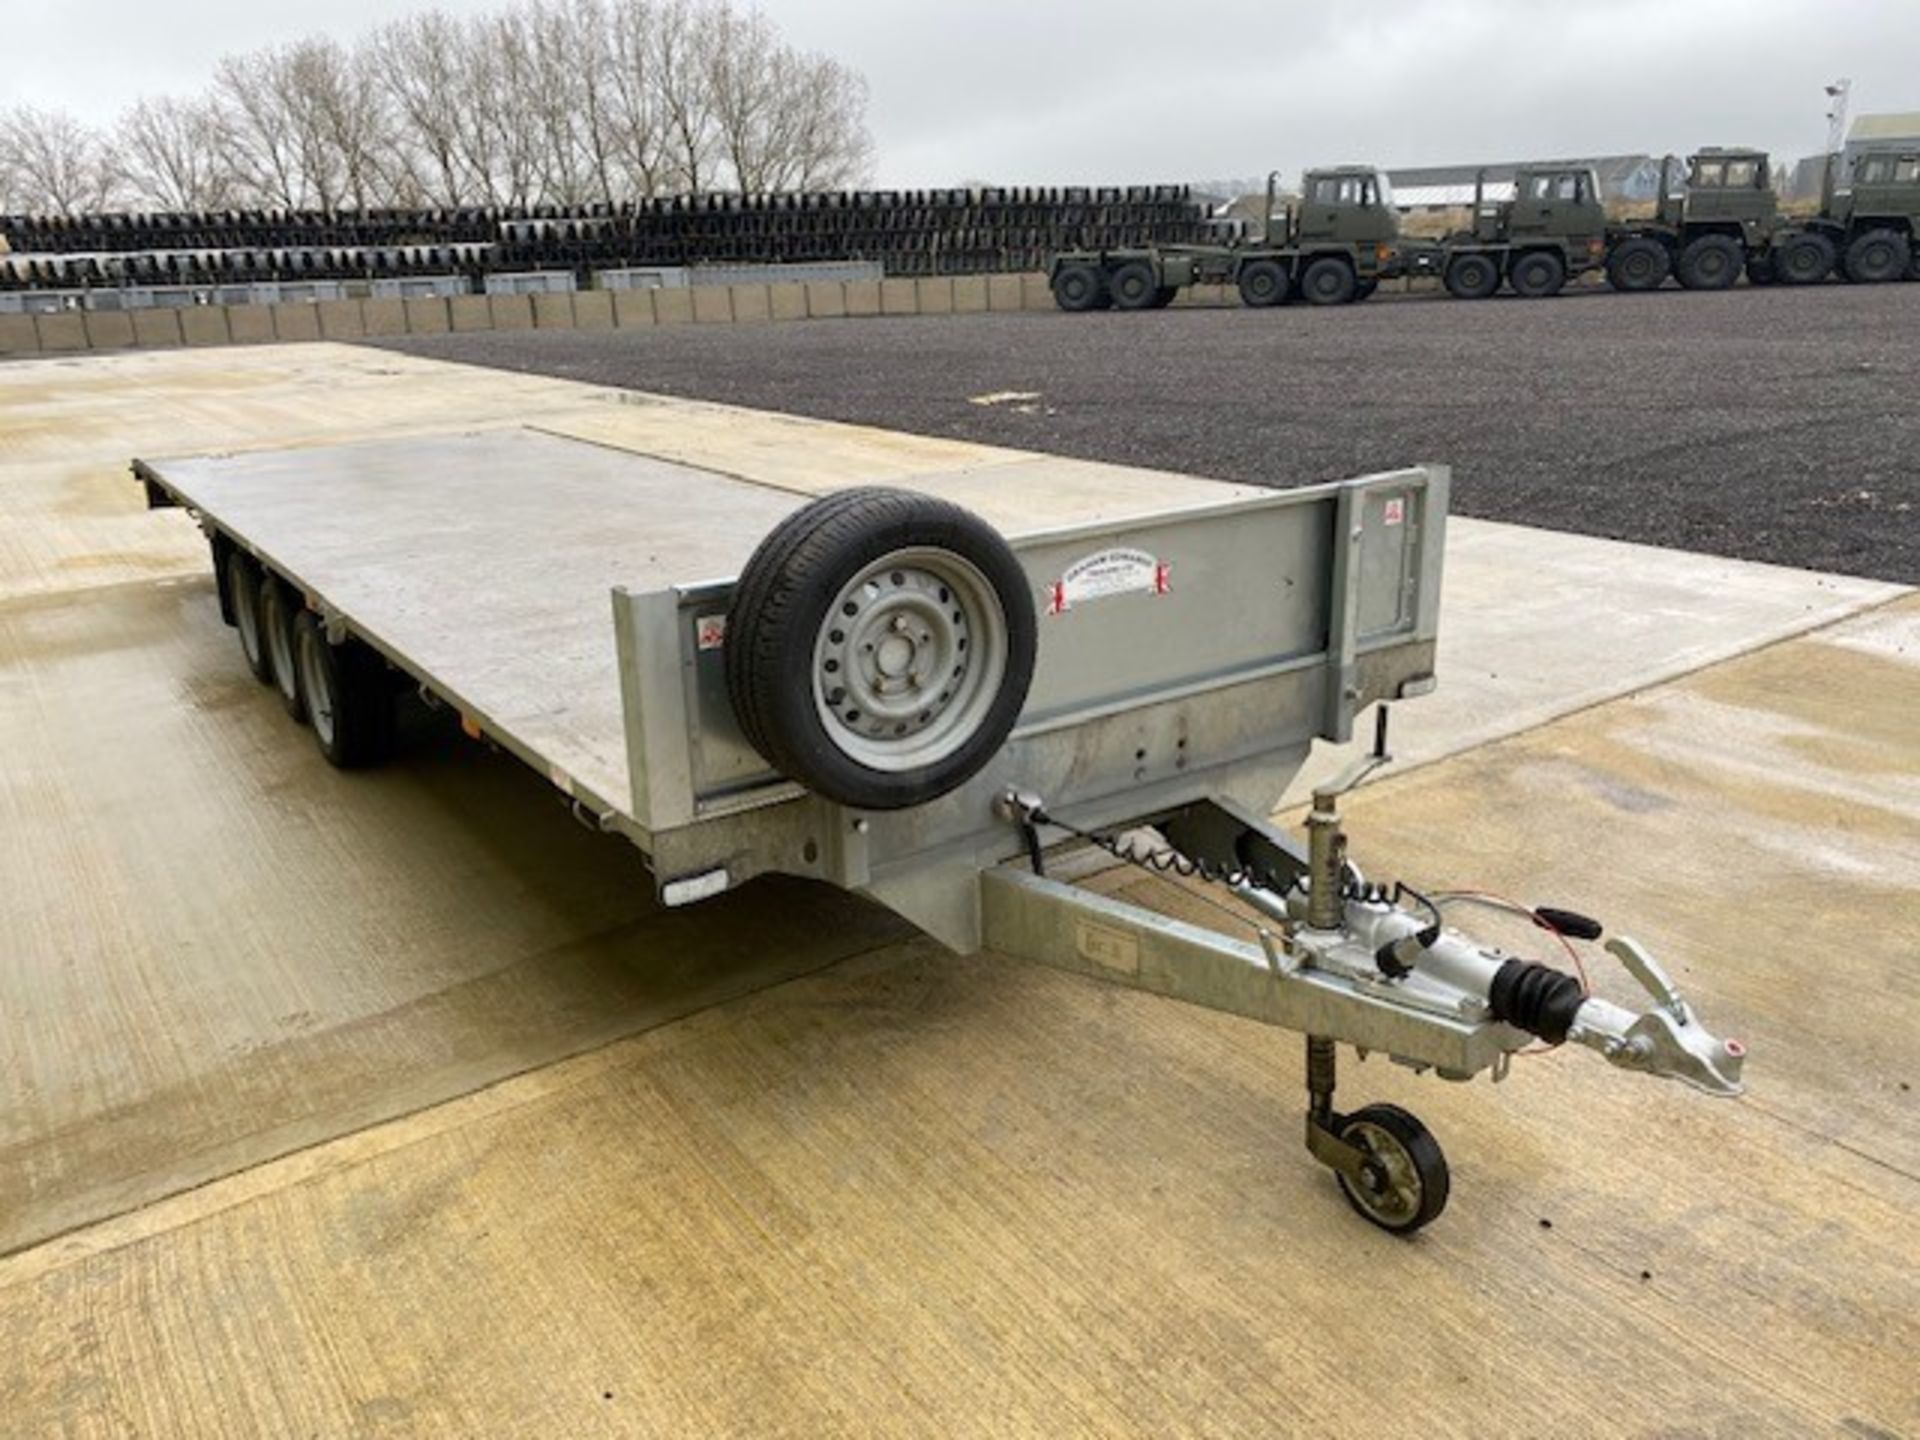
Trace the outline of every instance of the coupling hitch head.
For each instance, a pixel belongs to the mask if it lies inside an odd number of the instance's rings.
[[[1588,1000],[1576,1018],[1572,1037],[1596,1043],[1608,1060],[1622,1068],[1672,1078],[1714,1096],[1733,1098],[1745,1092],[1741,1077],[1746,1050],[1738,1039],[1714,1037],[1703,1025],[1660,964],[1640,944],[1623,936],[1608,940],[1606,947],[1640,983],[1654,1004],[1637,1016],[1600,1000]]]

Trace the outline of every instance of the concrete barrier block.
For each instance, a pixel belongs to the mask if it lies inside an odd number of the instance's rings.
[[[185,308],[180,311],[180,323],[185,343],[192,346],[212,346],[229,344],[231,340],[225,306],[208,305]]]
[[[952,277],[953,310],[957,313],[978,313],[989,309],[989,294],[988,277],[977,275]]]
[[[1015,311],[1023,308],[1022,280],[1018,274],[995,274],[987,277],[988,307],[991,311]]]
[[[954,292],[952,277],[922,277],[915,281],[917,312],[924,315],[951,314],[954,308]]]
[[[738,285],[729,287],[733,318],[736,323],[759,323],[768,321],[771,317],[769,287],[762,285]]]
[[[88,311],[83,315],[90,349],[103,350],[131,347],[135,342],[132,318],[128,312],[106,311]],[[4,337],[0,335],[0,353],[6,349]]]
[[[321,336],[327,338],[361,338],[365,333],[360,300],[356,299],[319,301],[317,306]]]
[[[881,313],[885,315],[912,315],[918,313],[916,282],[908,278],[888,278],[880,281],[881,297]]]
[[[538,329],[571,329],[575,327],[574,296],[571,292],[542,292],[533,294],[533,323]]]
[[[251,343],[272,342],[276,337],[273,306],[265,304],[242,304],[227,306],[227,321],[230,338],[234,343]]]
[[[655,322],[662,325],[693,322],[695,315],[695,290],[689,287],[659,288],[651,292]]]
[[[606,291],[582,291],[572,295],[575,327],[582,330],[603,330],[613,328],[614,322],[613,293]]]
[[[1026,310],[1051,310],[1056,308],[1047,276],[1043,273],[1031,272],[1020,275],[1022,299],[1022,308]]]
[[[807,282],[804,287],[806,295],[807,313],[810,318],[844,318],[848,313],[846,287],[843,282],[834,281],[830,282]]]
[[[62,352],[88,349],[89,345],[83,314],[77,311],[63,311],[58,313],[36,315],[34,319],[38,336],[38,348],[43,352]]]
[[[450,329],[459,332],[483,331],[492,328],[492,317],[489,297],[484,295],[462,295],[447,298]]]
[[[7,313],[0,315],[0,354],[28,354],[37,352],[39,346],[38,335],[31,315]]]
[[[809,313],[806,285],[796,282],[783,282],[768,286],[767,291],[771,318],[778,321],[805,319]]]
[[[448,332],[451,328],[448,297],[409,297],[403,300],[407,332],[411,334],[438,334]]]
[[[498,330],[521,330],[534,328],[534,313],[531,294],[494,294],[487,297],[491,328]]]
[[[131,312],[134,326],[136,344],[143,347],[177,346],[183,343],[178,311],[171,308],[138,309]]]
[[[364,333],[369,336],[394,336],[408,333],[406,301],[401,297],[369,298],[361,302]]]
[[[720,285],[690,287],[693,320],[698,323],[730,323],[733,318],[731,287]]]
[[[614,321],[618,328],[651,327],[655,322],[653,291],[637,289],[611,292]]]
[[[873,280],[845,281],[844,287],[846,315],[853,317],[875,316],[881,314],[881,282]]]
[[[311,302],[289,302],[272,305],[275,338],[283,342],[315,340],[320,339],[320,321],[317,305]]]

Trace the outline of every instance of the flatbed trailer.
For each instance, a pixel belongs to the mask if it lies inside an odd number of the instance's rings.
[[[1458,1080],[1492,1069],[1537,1037],[1578,1040],[1625,1068],[1678,1077],[1715,1094],[1738,1094],[1741,1049],[1708,1034],[1642,948],[1610,942],[1652,998],[1639,1014],[1585,993],[1568,975],[1467,941],[1418,892],[1367,882],[1348,858],[1336,804],[1345,782],[1318,788],[1304,846],[1265,820],[1316,739],[1346,742],[1363,707],[1425,692],[1433,683],[1448,474],[1431,465],[1283,492],[1144,472],[1102,471],[1044,459],[913,479],[911,490],[841,489],[814,496],[532,429],[504,429],[256,453],[135,461],[152,503],[187,507],[209,536],[224,609],[252,666],[343,766],[381,760],[396,695],[412,690],[544,777],[581,820],[638,846],[665,905],[695,903],[769,871],[810,877],[873,897],[961,953],[987,947],[1303,1031],[1308,1037],[1308,1144],[1362,1216],[1400,1234],[1430,1222],[1447,1200],[1445,1160],[1425,1127],[1395,1106],[1333,1109],[1335,1040]],[[1060,849],[1087,847],[1227,892],[1247,936],[1194,927],[1062,882]],[[1386,760],[1384,702],[1373,755],[1361,769]]]

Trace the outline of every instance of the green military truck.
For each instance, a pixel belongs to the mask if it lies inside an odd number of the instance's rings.
[[[1416,253],[1410,260],[1413,273],[1437,274],[1450,294],[1459,299],[1488,299],[1504,284],[1523,298],[1547,298],[1559,293],[1569,279],[1599,266],[1604,261],[1606,218],[1596,174],[1589,166],[1543,163],[1516,168],[1511,199],[1488,200],[1486,170],[1477,174],[1471,225]]]
[[[1609,283],[1617,290],[1631,292],[1657,289],[1671,276],[1688,289],[1715,290],[1731,287],[1744,272],[1753,284],[1766,284],[1780,276],[1782,232],[1769,155],[1764,151],[1740,147],[1707,147],[1686,158],[1685,187],[1676,195],[1672,179],[1680,161],[1669,155],[1663,162],[1655,211],[1652,218],[1609,227],[1607,267]],[[1833,259],[1828,254],[1825,267],[1811,278],[1823,278]],[[1795,252],[1794,260],[1804,261],[1804,252]]]
[[[1847,189],[1836,191],[1834,181],[1840,157],[1830,155],[1819,214],[1785,227],[1775,239],[1775,274],[1782,283],[1816,283],[1834,272],[1851,283],[1883,283],[1901,279],[1920,279],[1920,151],[1869,152],[1856,157]]]
[[[1075,312],[1109,308],[1139,310],[1164,307],[1182,288],[1201,283],[1235,285],[1245,305],[1265,308],[1299,299],[1313,305],[1333,305],[1367,299],[1381,280],[1405,273],[1405,253],[1385,176],[1370,166],[1342,166],[1307,171],[1299,200],[1276,215],[1277,174],[1269,176],[1263,221],[1256,238],[1221,244],[1064,251],[1051,257],[1048,278],[1059,309]]]

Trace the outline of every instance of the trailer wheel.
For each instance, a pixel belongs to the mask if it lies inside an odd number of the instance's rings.
[[[1617,291],[1635,293],[1659,289],[1672,271],[1672,258],[1665,245],[1649,237],[1639,236],[1625,240],[1613,250],[1608,259],[1607,272],[1610,285]]]
[[[272,683],[273,674],[265,643],[261,616],[260,597],[262,573],[258,564],[250,555],[236,547],[230,547],[226,555],[224,580],[229,606],[233,615],[243,655],[253,676],[263,683]]]
[[[1848,246],[1845,257],[1845,266],[1848,277],[1858,283],[1884,283],[1903,278],[1912,262],[1912,250],[1907,237],[1897,231],[1881,229],[1867,232],[1854,239]]]
[[[1509,284],[1516,294],[1528,299],[1548,298],[1557,295],[1564,286],[1566,275],[1565,265],[1558,255],[1548,251],[1535,251],[1523,255],[1511,265],[1509,276]]]
[[[1442,280],[1448,292],[1457,299],[1478,300],[1492,297],[1500,283],[1500,271],[1490,257],[1478,254],[1469,254],[1456,257],[1448,265]]]
[[[1353,298],[1357,287],[1355,272],[1346,260],[1333,257],[1323,257],[1310,263],[1301,276],[1301,293],[1306,302],[1319,307],[1349,303]]]
[[[823,497],[789,516],[761,542],[740,576],[728,617],[725,664],[729,696],[746,739],[782,773],[828,799],[856,809],[890,810],[928,802],[969,780],[999,751],[1023,707],[1036,660],[1037,630],[1031,586],[1006,540],[973,513],[934,497],[883,488],[861,488]]]
[[[304,608],[296,602],[293,590],[285,581],[270,573],[263,576],[259,601],[260,621],[274,685],[279,692],[289,716],[298,724],[307,718],[305,699],[300,683],[296,652],[295,621]]]
[[[1099,270],[1090,263],[1074,262],[1061,267],[1055,276],[1052,287],[1058,308],[1064,311],[1079,313],[1099,308],[1105,293],[1105,281]]]
[[[1799,285],[1819,283],[1832,274],[1836,256],[1835,247],[1825,235],[1817,233],[1804,233],[1787,240],[1773,258],[1775,278],[1782,284]]]
[[[1697,290],[1723,290],[1733,286],[1744,268],[1744,254],[1740,244],[1727,235],[1707,235],[1690,242],[1682,251],[1675,271],[1682,287]]]
[[[368,768],[384,762],[392,752],[395,724],[394,698],[383,663],[375,652],[357,641],[330,644],[316,616],[303,610],[294,621],[295,656],[300,686],[319,748],[329,763],[340,769]]]
[[[1397,1105],[1369,1105],[1343,1118],[1338,1129],[1341,1138],[1371,1153],[1370,1184],[1360,1185],[1341,1174],[1337,1176],[1342,1192],[1356,1211],[1372,1223],[1395,1234],[1408,1235],[1436,1219],[1447,1204],[1451,1175],[1442,1151],[1429,1130],[1418,1119]]]
[[[1291,282],[1285,270],[1274,260],[1254,260],[1242,267],[1237,280],[1237,288],[1244,305],[1253,308],[1266,308],[1282,304],[1287,297]]]
[[[1106,283],[1115,308],[1127,311],[1145,310],[1152,307],[1159,288],[1151,266],[1143,261],[1132,261],[1119,266],[1108,275]]]

